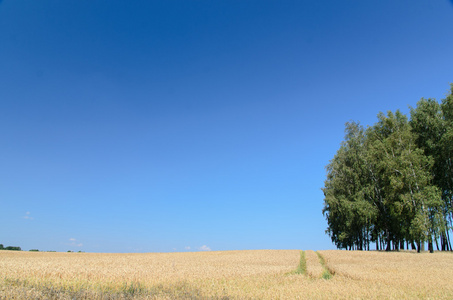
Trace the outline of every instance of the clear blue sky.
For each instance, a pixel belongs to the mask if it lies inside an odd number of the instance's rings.
[[[175,0],[148,1],[92,0],[2,0],[0,8],[0,243],[28,249],[99,252],[157,252],[248,249],[334,249],[325,231],[327,224],[322,214],[325,167],[336,152],[344,136],[344,123],[353,119],[369,126],[373,124],[379,111],[402,109],[406,113],[421,97],[443,99],[453,79],[453,3],[447,0],[431,1],[395,0],[361,1]]]

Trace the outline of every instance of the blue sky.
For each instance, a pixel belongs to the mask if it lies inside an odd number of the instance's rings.
[[[2,0],[0,8],[0,243],[28,249],[99,252],[155,252],[258,249],[334,249],[325,231],[327,224],[322,214],[325,167],[338,149],[344,135],[344,123],[353,120],[372,126],[379,111],[400,109],[405,112],[421,98],[444,98],[453,79],[453,6],[451,1],[270,1],[266,0],[182,1]]]

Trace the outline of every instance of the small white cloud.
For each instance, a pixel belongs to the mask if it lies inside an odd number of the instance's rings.
[[[200,247],[199,250],[202,251],[211,251],[211,248],[206,245],[204,245]]]
[[[192,249],[191,248],[190,246],[187,246],[183,249],[188,250]]]
[[[26,216],[23,216],[24,219],[33,220],[33,217],[30,216],[30,212],[28,210],[25,215]]]
[[[69,241],[71,242],[66,244],[66,245],[76,247],[82,247],[83,245],[83,243],[81,243],[74,238],[70,238]]]

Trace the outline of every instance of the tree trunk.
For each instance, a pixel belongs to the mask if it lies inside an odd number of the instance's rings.
[[[432,237],[430,236],[428,240],[428,248],[430,253],[433,253],[434,252],[433,245]]]
[[[444,233],[441,233],[440,239],[441,247],[441,251],[445,251],[445,238]]]
[[[438,252],[439,250],[438,239],[436,238],[434,238],[434,239],[436,246]]]
[[[451,247],[450,234],[447,229],[447,251],[453,251],[453,249]]]

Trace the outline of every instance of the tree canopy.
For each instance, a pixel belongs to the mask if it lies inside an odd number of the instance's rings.
[[[369,250],[372,242],[376,243],[376,249],[397,250],[411,247],[420,251],[426,242],[432,253],[435,244],[438,250],[452,250],[450,238],[453,222],[453,160],[453,83],[449,95],[439,103],[433,99],[421,99],[415,108],[410,108],[410,118],[399,111],[378,114],[376,124],[365,129],[359,122],[347,122],[345,130],[345,138],[334,157],[326,167],[327,176],[323,190],[325,198],[323,212],[328,224],[326,232],[338,248],[347,249]]]

